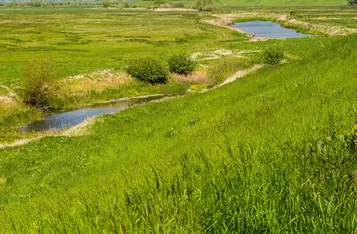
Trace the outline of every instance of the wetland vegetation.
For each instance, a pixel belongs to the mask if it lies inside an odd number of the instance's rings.
[[[199,12],[195,1],[180,1],[179,9],[172,9],[172,3],[162,3],[160,8],[152,7],[159,2],[146,1],[124,4],[84,3],[43,4],[38,7],[17,3],[0,6],[0,233],[353,233],[357,231],[357,156],[356,104],[357,9],[349,6],[347,1],[276,1],[258,1],[208,1]],[[90,105],[120,99],[155,94],[180,96],[163,99],[92,119],[74,128],[47,132],[21,132],[19,127],[57,112],[74,111]],[[233,28],[231,23],[252,20],[270,20],[303,33],[313,33],[314,37],[283,39],[254,38]]]

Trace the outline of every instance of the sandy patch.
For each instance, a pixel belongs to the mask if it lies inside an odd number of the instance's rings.
[[[210,52],[196,52],[194,53],[190,56],[192,60],[197,61],[203,61],[214,60],[218,59],[222,57],[228,56],[238,58],[250,58],[244,54],[254,53],[258,53],[261,51],[259,50],[249,50],[235,51],[223,49],[217,49],[217,50]]]

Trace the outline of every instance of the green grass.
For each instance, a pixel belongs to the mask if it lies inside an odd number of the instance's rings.
[[[28,9],[24,10],[0,10],[0,14],[4,22],[0,27],[1,36],[0,40],[2,57],[1,64],[0,82],[5,83],[20,79],[18,67],[34,57],[50,57],[57,66],[62,76],[74,75],[91,72],[100,69],[125,66],[128,59],[144,56],[149,53],[153,53],[156,58],[165,59],[168,52],[173,54],[179,51],[195,52],[215,48],[215,43],[224,40],[245,40],[242,35],[219,28],[198,23],[201,17],[196,13],[159,13],[144,11],[123,11],[119,9],[68,9],[61,11],[54,9]]]
[[[3,21],[0,27],[0,51],[2,55],[0,59],[0,84],[9,87],[21,97],[22,90],[21,86],[22,78],[20,72],[20,68],[31,60],[50,58],[58,71],[58,80],[72,75],[85,74],[106,69],[113,69],[122,70],[130,59],[149,56],[166,61],[169,55],[184,51],[188,53],[199,52],[207,52],[217,49],[230,47],[229,41],[242,41],[248,39],[241,34],[217,27],[200,23],[204,13],[159,13],[148,11],[138,11],[115,9],[94,9],[72,8],[65,9],[31,8],[29,9],[0,9],[0,14]],[[87,104],[130,96],[143,95],[157,93],[181,93],[186,89],[186,85],[174,84],[153,87],[143,84],[136,83],[127,87],[111,87],[100,92],[94,91],[85,96],[75,97],[61,96],[50,101],[54,109],[70,109],[75,108],[82,104]],[[39,117],[44,113],[33,114],[38,111],[19,105],[16,109],[1,111],[0,118],[0,131],[7,134],[1,134],[0,141],[10,141],[22,136],[15,130],[23,124]]]
[[[46,137],[23,146],[0,149],[0,233],[204,233],[354,233],[357,229],[356,224],[357,206],[356,149],[347,136],[356,123],[356,80],[357,36],[341,37],[316,37],[286,40],[266,41],[251,43],[241,34],[198,22],[207,13],[164,13],[95,9],[42,9],[0,10],[0,15],[4,20],[0,27],[2,46],[0,52],[8,56],[0,58],[1,70],[0,83],[18,92],[21,79],[16,68],[32,57],[52,57],[62,77],[122,66],[131,58],[148,55],[163,60],[170,54],[183,50],[189,53],[210,51],[223,48],[233,50],[262,50],[273,45],[284,47],[287,62],[278,66],[268,66],[257,72],[223,87],[201,94],[190,94],[167,101],[139,106],[119,113],[98,118],[87,130],[87,134],[74,137]],[[16,126],[26,120],[40,117],[43,113],[22,105],[19,112],[7,114],[0,118],[0,141],[25,137],[6,125]],[[183,87],[172,84],[165,87],[143,85],[121,90],[106,90],[101,94],[92,93],[85,102],[134,94],[157,92],[167,88],[171,93]],[[247,64],[228,58],[233,68],[245,67],[260,57],[259,53],[250,55]],[[296,10],[296,18],[315,18],[320,10]],[[351,19],[355,15],[348,10],[335,9],[332,14],[345,14]],[[217,71],[220,79],[235,69],[226,68]],[[1,87],[0,95],[8,95],[9,90]],[[59,107],[71,104],[58,102]]]
[[[316,1],[310,0],[223,0],[219,1],[216,1],[216,4],[220,4],[220,1],[223,5],[232,6],[345,6],[347,5],[347,1],[341,0],[314,0]]]
[[[226,232],[252,232],[350,233],[355,232],[356,200],[354,171],[356,167],[355,151],[348,146],[343,136],[354,126],[356,118],[354,98],[357,94],[354,85],[356,81],[354,64],[357,56],[356,36],[323,42],[315,38],[287,42],[295,45],[296,51],[304,45],[314,51],[297,61],[277,67],[267,67],[262,71],[209,93],[188,95],[168,102],[154,103],[100,118],[92,128],[89,135],[71,138],[61,137],[49,137],[22,147],[1,150],[0,154],[1,188],[1,216],[3,232],[89,232],[136,232],[140,233],[203,232],[219,233]]]

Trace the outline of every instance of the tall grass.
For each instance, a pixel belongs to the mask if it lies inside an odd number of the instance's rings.
[[[4,219],[1,229],[7,233],[18,232],[23,233],[34,232],[45,233],[50,232],[71,233],[76,231],[100,233],[104,231],[118,233],[255,233],[352,233],[356,231],[357,225],[355,221],[357,206],[357,177],[352,173],[357,162],[356,151],[348,149],[344,140],[334,137],[326,139],[310,139],[303,145],[295,147],[288,142],[275,142],[279,147],[252,146],[240,143],[235,145],[228,140],[216,154],[205,151],[183,155],[179,160],[179,165],[173,174],[159,168],[153,168],[145,183],[123,190],[115,183],[88,192],[56,199],[56,203],[41,200],[41,208],[36,206],[35,210],[30,206],[20,217]],[[334,131],[333,124],[324,129],[328,131]]]

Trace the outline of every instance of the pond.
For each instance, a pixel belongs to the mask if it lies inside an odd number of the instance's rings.
[[[296,32],[295,30],[282,27],[278,24],[273,22],[267,21],[250,21],[246,22],[235,23],[234,27],[251,34],[254,33],[255,37],[274,38],[293,38],[308,37],[312,35]]]
[[[43,119],[35,121],[25,126],[20,128],[20,131],[26,132],[37,131],[62,130],[61,129],[73,127],[85,121],[86,119],[95,117],[106,114],[112,114],[129,108],[135,105],[145,103],[165,97],[164,95],[155,95],[146,97],[138,98],[125,99],[113,102],[99,104],[88,107],[66,112],[60,113],[45,117]]]

